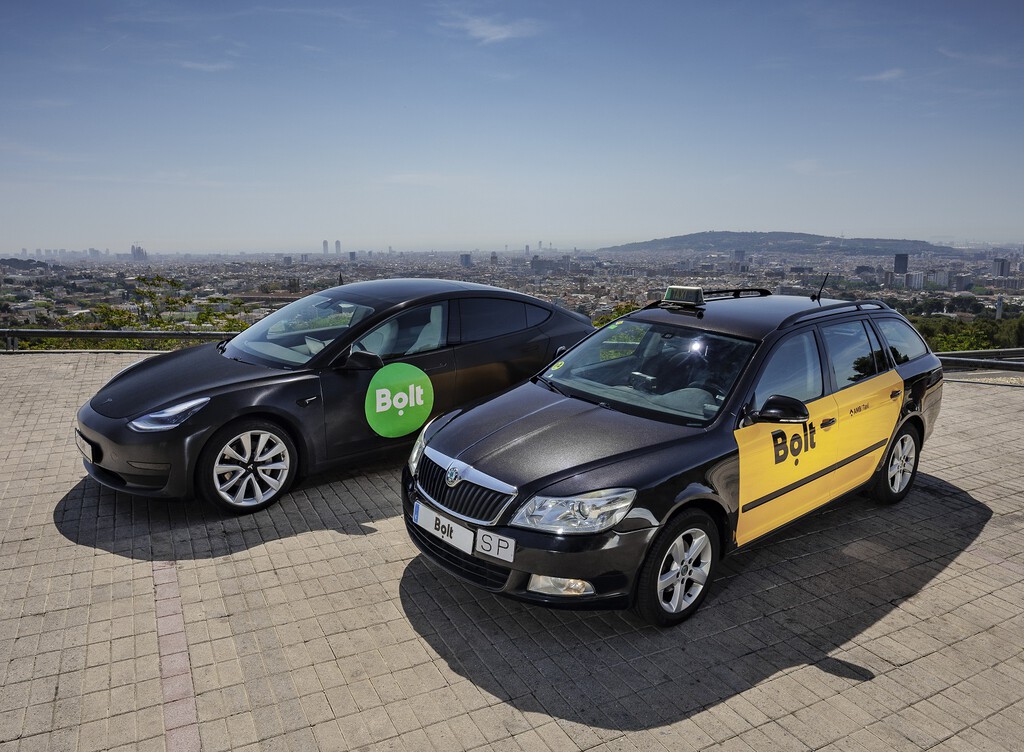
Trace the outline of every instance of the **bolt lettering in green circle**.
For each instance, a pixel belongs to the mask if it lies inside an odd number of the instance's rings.
[[[395,438],[405,436],[421,428],[430,416],[434,400],[432,384],[427,374],[415,366],[405,363],[392,363],[377,371],[372,378],[365,399],[365,415],[370,426],[380,437]]]

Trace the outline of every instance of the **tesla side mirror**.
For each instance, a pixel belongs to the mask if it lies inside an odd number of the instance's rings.
[[[801,400],[781,395],[771,395],[766,401],[761,410],[750,415],[754,422],[779,423],[802,423],[809,420],[809,414],[805,404]]]
[[[569,349],[565,345],[561,345],[563,346],[558,347],[554,355],[554,359],[558,359]]]
[[[344,361],[338,367],[348,370],[378,370],[383,368],[383,362],[379,355],[373,352],[362,350],[352,350]]]

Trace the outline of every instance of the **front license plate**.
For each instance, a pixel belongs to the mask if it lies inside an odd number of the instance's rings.
[[[514,559],[515,549],[515,541],[511,538],[485,530],[477,529],[475,551],[512,563]]]
[[[440,515],[419,502],[415,502],[413,512],[413,522],[423,529],[467,554],[473,554],[474,535],[471,530]]]
[[[80,432],[76,428],[75,433],[75,438],[77,446],[84,457],[90,462],[94,462],[94,458],[92,445],[84,438]]]

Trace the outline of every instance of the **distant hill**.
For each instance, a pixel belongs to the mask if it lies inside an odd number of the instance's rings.
[[[598,250],[613,252],[731,252],[737,250],[753,253],[776,252],[803,253],[814,253],[823,250],[832,253],[847,253],[855,255],[890,255],[898,253],[918,254],[928,252],[941,255],[956,254],[956,250],[946,246],[939,246],[923,241],[909,240],[857,238],[842,238],[801,233],[779,232],[743,232],[709,231],[704,232],[651,240],[604,248]]]

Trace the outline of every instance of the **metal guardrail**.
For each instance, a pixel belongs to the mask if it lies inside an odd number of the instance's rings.
[[[60,330],[44,329],[0,328],[0,335],[3,339],[5,351],[17,351],[19,339],[116,339],[206,341],[218,341],[236,336],[237,332],[142,330]],[[941,352],[935,353],[945,368],[960,369],[1024,371],[1024,348],[1005,348],[1002,349]],[[609,345],[620,343],[605,343]]]
[[[6,328],[0,330],[0,335],[4,342],[4,350],[15,351],[19,349],[19,339],[82,339],[87,340],[96,339],[172,340],[193,341],[218,341],[236,336],[237,332],[185,331],[150,330],[69,330]]]
[[[1007,348],[1003,349],[942,352],[936,354],[944,368],[956,369],[1024,371],[1024,348]]]

